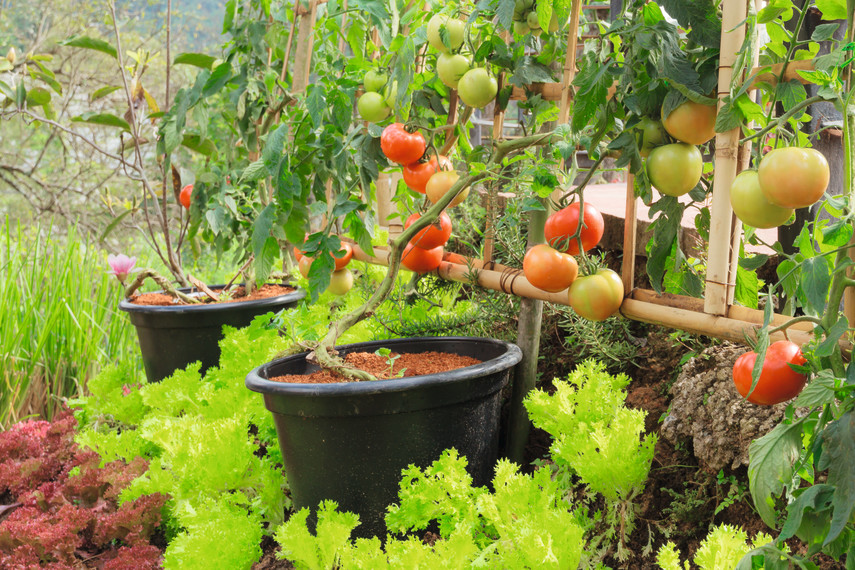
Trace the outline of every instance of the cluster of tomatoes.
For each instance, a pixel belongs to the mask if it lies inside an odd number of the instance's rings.
[[[495,99],[498,91],[497,80],[483,67],[472,68],[469,58],[460,51],[463,46],[465,26],[462,21],[443,14],[436,14],[429,20],[427,28],[427,37],[429,45],[439,52],[436,65],[437,75],[442,83],[448,87],[457,90],[461,101],[474,108],[482,108]]]
[[[676,197],[688,193],[699,183],[703,172],[703,157],[698,147],[712,139],[715,134],[716,106],[686,101],[677,107],[661,122],[646,117],[638,125],[641,137],[640,151],[641,157],[647,157],[646,166],[648,176],[653,187],[663,194]],[[666,144],[665,132],[679,142]]]
[[[335,269],[332,274],[328,290],[337,295],[344,295],[352,288],[354,280],[353,274],[347,267],[353,256],[353,250],[351,245],[343,242],[342,249],[334,256],[335,262]],[[295,256],[298,261],[298,267],[301,274],[308,279],[309,272],[314,259],[304,254],[300,249],[295,246],[294,251]]]
[[[757,170],[746,170],[737,175],[731,187],[731,204],[734,212],[741,221],[750,226],[758,228],[771,228],[784,224],[797,208],[809,207],[822,197],[830,181],[830,171],[828,162],[821,152],[811,148],[787,147],[773,150],[764,155]]]
[[[452,187],[460,177],[446,156],[425,157],[426,141],[419,131],[409,132],[403,124],[395,123],[385,128],[381,136],[381,148],[388,159],[402,165],[403,180],[410,189],[427,196],[431,203],[437,203]],[[442,212],[437,220],[431,225],[419,231],[408,243],[402,255],[402,264],[407,268],[418,273],[425,273],[435,270],[443,259],[444,247],[450,237],[452,229],[451,219],[446,212]],[[457,206],[469,195],[468,187],[459,192],[449,203],[449,207]],[[405,220],[405,230],[420,218],[420,214],[414,213]]]
[[[370,70],[365,75],[363,79],[364,92],[357,101],[357,108],[361,117],[365,120],[371,122],[379,122],[388,118],[394,106],[397,87],[394,83],[390,85],[388,74],[383,71],[375,70]]]
[[[554,12],[553,13],[547,30],[544,30],[541,25],[537,14],[536,5],[534,0],[516,0],[514,5],[513,22],[513,30],[517,35],[521,35],[531,34],[538,37],[545,31],[552,33],[558,31],[560,24]]]
[[[589,320],[602,321],[617,312],[623,299],[623,285],[621,279],[614,271],[604,268],[590,275],[578,277],[578,264],[573,256],[589,250],[598,244],[604,233],[604,221],[601,214],[592,205],[575,202],[548,217],[544,230],[547,243],[534,246],[526,254],[523,264],[523,271],[529,283],[542,290],[555,293],[568,289],[568,302],[578,315]],[[579,230],[581,210],[582,226]]]

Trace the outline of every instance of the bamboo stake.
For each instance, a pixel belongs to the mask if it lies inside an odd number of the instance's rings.
[[[582,0],[573,0],[571,7],[571,11],[570,28],[568,32],[567,51],[565,56],[562,83],[561,84],[561,105],[559,111],[559,124],[566,124],[569,120],[570,105],[572,98],[572,84],[575,78],[576,70],[576,61],[579,23],[582,4]]]
[[[626,201],[624,231],[623,254],[621,274],[625,295],[629,294],[634,288],[635,262],[637,242],[637,199],[634,193],[634,177],[627,169]]]
[[[494,253],[495,231],[493,220],[496,215],[496,195],[498,191],[498,181],[493,181],[487,189],[486,196],[487,201],[484,236],[483,259],[486,264],[493,260]],[[494,110],[492,134],[492,142],[496,142],[502,140],[504,127],[505,109],[499,107],[494,104]],[[498,78],[498,90],[501,91],[504,85],[505,79],[505,74],[501,73]],[[501,36],[505,42],[509,41],[509,34],[506,30]]]
[[[297,39],[294,68],[295,69],[292,87],[292,92],[295,94],[302,93],[308,86],[311,69],[311,64],[314,39],[314,26],[316,21],[318,0],[310,0],[308,11],[308,17],[301,18]]]
[[[730,204],[730,187],[736,175],[738,146],[741,131],[737,128],[724,133],[717,133],[715,141],[715,174],[711,209],[710,236],[705,294],[705,312],[712,314],[721,315],[727,310],[728,288],[735,286],[730,280],[731,233],[732,211]],[[734,64],[745,35],[744,21],[747,16],[747,4],[745,0],[725,0],[723,5],[720,62],[718,84],[719,109],[721,108],[723,96],[729,94]]]

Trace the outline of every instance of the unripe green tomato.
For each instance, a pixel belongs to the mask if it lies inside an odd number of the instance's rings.
[[[465,73],[469,71],[470,67],[468,59],[459,53],[454,55],[445,53],[441,53],[438,58],[436,67],[438,76],[443,84],[451,88],[457,88],[459,82]]]
[[[528,13],[527,18],[527,22],[529,26],[532,30],[541,28],[537,14],[535,11],[533,11]]]
[[[456,18],[452,18],[443,14],[436,14],[429,20],[427,30],[427,38],[430,45],[440,52],[447,52],[458,49],[463,44],[464,34],[464,23]],[[448,47],[443,43],[440,31],[443,25],[448,33],[449,46]]]
[[[743,223],[756,228],[767,229],[782,225],[790,218],[794,211],[790,208],[786,208],[775,205],[768,200],[762,191],[757,171],[747,170],[742,172],[735,178],[730,191],[730,199],[733,210],[736,215]]]
[[[484,68],[474,68],[467,72],[460,80],[458,86],[458,93],[461,100],[466,104],[475,108],[482,108],[492,101],[496,96],[498,91],[498,87],[496,79],[490,76]]]
[[[550,23],[548,27],[548,32],[553,33],[559,30],[560,26],[560,24],[555,13],[553,12]]]
[[[384,101],[386,105],[390,108],[394,108],[396,104],[398,91],[398,83],[399,82],[395,81],[390,84],[387,83],[384,93]]]
[[[643,117],[637,127],[641,137],[639,144],[639,149],[641,157],[647,157],[652,149],[665,143],[665,130],[661,122],[647,117]]]
[[[391,110],[385,103],[382,95],[378,93],[369,91],[361,95],[357,103],[357,107],[360,115],[364,120],[371,122],[379,122],[385,119],[389,116]]]
[[[539,28],[532,28],[531,30],[531,34],[536,37],[540,37],[544,31],[543,29]]]
[[[513,26],[514,33],[521,36],[526,35],[530,32],[530,28],[527,23],[528,22],[522,21],[514,21]]]
[[[364,77],[363,84],[366,92],[380,92],[388,81],[388,76],[386,73],[375,70],[369,70]]]
[[[656,147],[651,151],[646,164],[648,175],[651,183],[657,190],[663,194],[676,197],[687,193],[697,185],[702,175],[703,169],[703,161],[701,153],[696,146],[683,143],[676,143]]]
[[[346,268],[334,271],[331,276],[330,283],[328,289],[330,292],[336,295],[344,295],[352,288],[354,280],[352,272],[349,269]]]

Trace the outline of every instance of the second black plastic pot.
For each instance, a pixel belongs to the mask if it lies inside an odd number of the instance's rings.
[[[262,299],[210,304],[158,306],[137,305],[122,299],[119,305],[120,310],[127,312],[137,333],[148,382],[157,382],[195,361],[201,361],[203,374],[207,369],[218,365],[220,357],[219,341],[223,338],[223,325],[239,328],[248,326],[256,316],[292,307],[305,297],[306,292],[300,288],[288,294]],[[183,288],[182,293],[195,293],[195,289]],[[223,285],[210,287],[214,290],[222,289]]]
[[[498,453],[500,390],[508,382],[510,369],[521,360],[521,351],[516,345],[492,339],[467,337],[431,337],[380,341],[336,347],[339,353],[370,352],[385,347],[399,353],[442,352],[469,356],[482,360],[480,364],[443,373],[378,381],[331,384],[302,384],[273,382],[267,378],[291,374],[309,374],[318,368],[306,361],[306,353],[274,361],[253,370],[246,378],[247,388],[263,394],[266,407],[273,415],[292,499],[296,508],[309,507],[314,514],[321,500],[332,499],[338,503],[339,509],[359,513],[361,524],[353,533],[359,537],[385,536],[385,508],[396,500],[402,470],[412,464],[422,468],[439,458],[444,449],[453,448],[468,459],[468,470],[477,486],[490,482]]]

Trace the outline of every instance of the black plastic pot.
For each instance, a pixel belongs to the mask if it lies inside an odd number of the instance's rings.
[[[203,372],[219,363],[220,353],[219,342],[223,337],[222,329],[225,324],[237,328],[248,326],[256,316],[295,306],[306,294],[304,290],[298,289],[291,293],[263,299],[200,305],[153,306],[137,305],[122,299],[119,305],[120,310],[127,312],[137,332],[148,382],[157,382],[195,361],[201,361]],[[197,291],[192,288],[182,288],[182,292],[191,294]],[[222,289],[223,285],[210,287],[214,290]]]
[[[438,459],[443,450],[453,447],[468,459],[468,469],[476,485],[486,485],[491,479],[498,452],[500,405],[500,390],[508,381],[510,369],[520,361],[522,353],[517,345],[491,339],[468,337],[430,337],[377,341],[336,347],[340,354],[352,352],[373,352],[382,346],[399,353],[442,352],[469,356],[482,360],[480,364],[443,373],[386,380],[332,384],[292,384],[269,381],[270,377],[289,374],[309,374],[319,368],[306,361],[306,353],[270,362],[250,372],[246,379],[246,387],[264,395],[265,405],[273,414],[292,499],[296,508],[309,507],[314,513],[322,500],[331,499],[339,503],[339,509],[359,513],[361,524],[353,533],[360,537],[385,536],[385,507],[396,501],[402,469],[412,464],[423,468]]]

